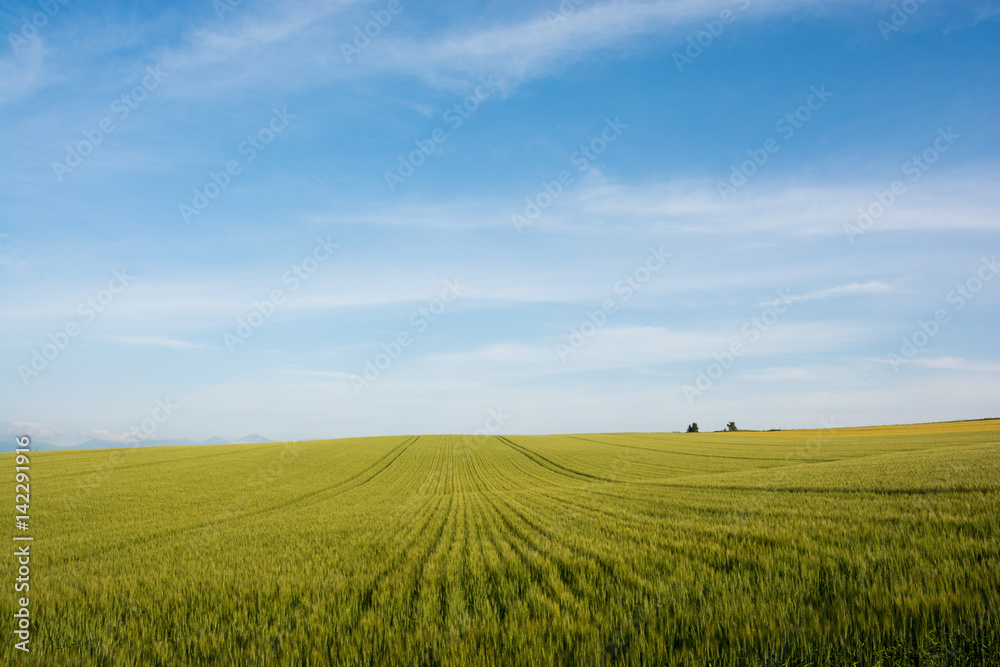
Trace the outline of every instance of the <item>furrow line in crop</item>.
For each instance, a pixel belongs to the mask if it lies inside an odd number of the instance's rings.
[[[645,447],[634,445],[629,445],[598,440],[574,435],[567,436],[577,440],[587,441],[598,444],[631,449],[650,451],[658,453],[693,457],[717,459],[729,459],[759,461],[767,460],[778,461],[785,461],[786,457],[749,457],[726,455],[703,454],[673,450]],[[832,462],[841,459],[832,459],[826,462]],[[812,460],[819,462],[816,458]]]
[[[254,510],[228,510],[225,505],[220,508],[227,510],[223,515],[227,526],[237,521],[244,522],[264,516],[271,515],[325,492],[334,491],[372,469],[395,452],[401,452],[417,441],[419,436],[409,436],[372,465],[346,479],[324,488],[305,493],[281,503]],[[153,541],[158,543],[169,542],[182,535],[186,534],[196,539],[197,532],[213,525],[211,522],[213,514],[209,513],[209,524],[202,519],[186,526],[176,526],[158,531],[147,532],[132,539],[125,533],[114,534],[116,542],[110,543],[106,541],[84,553],[78,554],[77,559],[83,559],[94,555],[100,556],[110,548],[120,551],[141,546]],[[342,489],[330,498],[337,497],[351,489]],[[251,491],[245,491],[242,497],[256,495]],[[291,511],[298,511],[310,505],[300,505]],[[318,502],[324,502],[330,499],[324,499]]]
[[[780,486],[763,484],[759,486],[689,484],[652,481],[648,482],[636,482],[639,486],[721,491],[733,491],[753,493],[809,494],[828,495],[832,494],[849,495],[879,495],[896,496],[919,495],[962,495],[995,494],[1000,491],[999,487],[973,487],[959,486],[947,488],[936,487],[914,488],[856,488],[834,487]]]
[[[414,574],[411,585],[411,592],[409,604],[412,617],[416,617],[416,613],[421,591],[425,588],[433,588],[434,584],[427,575],[430,566],[439,548],[448,541],[445,537],[446,529],[451,528],[450,534],[453,538],[456,520],[452,512],[455,505],[455,494],[448,494],[448,507],[445,511],[442,521],[430,543],[425,550],[415,557],[413,568]]]
[[[411,440],[390,460],[385,465],[381,467],[372,475],[351,489],[356,489],[370,482],[381,474],[386,470],[407,451],[412,444],[416,443],[420,436],[413,436]]]
[[[375,594],[389,575],[398,573],[399,567],[407,562],[412,546],[418,543],[433,521],[444,501],[444,497],[437,497],[437,503],[428,503],[426,512],[422,513],[418,522],[406,535],[402,541],[393,541],[397,545],[392,556],[387,559],[388,563],[384,566],[360,594],[360,602],[357,620],[363,615],[370,612],[374,604],[373,599]]]
[[[121,464],[115,465],[114,470],[118,473],[129,470],[148,468],[154,468],[159,472],[169,464],[186,462],[199,463],[209,459],[238,456],[246,451],[235,452],[231,449],[234,445],[222,445],[223,451],[200,455],[188,456],[182,455],[172,458],[163,460],[157,459],[147,462],[134,463],[129,465]],[[83,461],[84,456],[93,457],[100,453],[101,457],[100,462],[104,463],[105,454],[119,452],[126,456],[133,452],[143,451],[143,448],[127,446],[114,449],[95,449],[71,453],[81,459],[78,463]],[[78,467],[73,467],[70,472],[52,474],[48,475],[48,480],[55,480],[65,478],[81,477]],[[287,443],[267,443],[268,448]],[[174,449],[188,449],[188,447],[178,447]],[[194,454],[194,452],[185,452],[182,454]],[[201,445],[193,447],[206,447]],[[50,452],[41,452],[47,454]]]
[[[325,487],[301,494],[284,502],[262,509],[242,514],[241,516],[247,518],[272,514],[290,507],[294,507],[292,511],[298,511],[316,504],[328,501],[364,484],[394,462],[410,445],[416,442],[419,436],[410,436],[399,445],[370,466],[347,478]],[[377,470],[372,476],[358,484],[344,488],[349,483],[361,477],[372,470]],[[330,497],[322,499],[314,503],[304,504],[307,500],[331,491],[335,492]],[[380,467],[378,465],[394,454],[396,455],[389,462]]]
[[[517,571],[515,564],[520,564],[522,570],[543,596],[556,606],[560,605],[559,592],[523,551],[514,539],[508,539],[508,533],[502,529],[503,518],[492,500],[495,494],[488,482],[490,476],[483,470],[472,473],[472,479],[477,488],[477,496],[480,501],[480,519],[477,523],[485,537],[482,541],[484,547],[492,545],[494,553],[503,565],[503,571],[499,572],[487,570],[484,584],[487,589],[486,595],[490,602],[496,606],[502,619],[510,605],[518,598],[511,598],[510,574]],[[490,559],[484,554],[484,560],[488,566]],[[492,454],[497,454],[499,450],[492,450]],[[503,577],[498,580],[498,574]]]
[[[524,496],[516,492],[505,493],[501,491],[490,495],[505,505],[509,512],[525,526],[525,530],[518,530],[513,524],[508,522],[508,527],[516,532],[521,541],[535,550],[548,560],[557,570],[564,584],[575,592],[585,595],[585,593],[569,579],[574,566],[552,552],[552,545],[559,545],[583,560],[590,562],[607,577],[620,580],[624,576],[635,590],[652,591],[653,583],[633,572],[615,568],[606,557],[607,553],[616,551],[623,546],[620,540],[615,540],[600,550],[576,543],[572,538],[569,529],[565,537],[542,525],[539,508],[526,503]],[[497,508],[501,516],[507,520],[507,513]],[[492,480],[499,484],[500,476],[492,476]],[[542,492],[538,492],[530,497],[536,500]],[[671,551],[678,551],[675,546]],[[628,537],[622,533],[621,538]]]
[[[522,540],[549,560],[558,571],[565,585],[575,589],[574,584],[566,579],[566,573],[571,565],[563,559],[557,557],[552,551],[553,545],[558,545],[580,558],[593,564],[606,576],[615,576],[615,570],[610,561],[606,558],[607,550],[600,551],[575,543],[570,534],[572,526],[565,526],[564,534],[558,533],[554,530],[543,526],[535,519],[528,518],[529,508],[513,495],[509,497],[498,496],[498,501],[504,504],[511,514],[526,527],[516,532]],[[621,544],[616,542],[608,546],[612,549],[620,548]],[[580,597],[586,594],[576,589]]]
[[[504,499],[504,493],[491,490],[488,479],[482,478],[483,499],[494,517],[501,523],[506,530],[500,531],[500,524],[494,523],[498,535],[509,535],[511,539],[506,540],[512,550],[532,574],[532,579],[542,588],[548,587],[550,594],[546,595],[558,605],[561,597],[560,587],[580,605],[587,601],[582,591],[576,588],[563,576],[567,564],[558,562],[552,554],[538,547],[506,514],[497,503],[501,503],[511,512],[515,512]],[[550,573],[546,573],[535,560],[531,559],[526,548],[534,550],[542,560],[549,563],[555,572],[559,586],[555,585]]]
[[[468,495],[472,501],[469,505],[471,520],[470,540],[473,546],[470,552],[470,568],[463,583],[463,592],[465,596],[466,605],[469,610],[477,610],[490,601],[490,597],[486,589],[489,558],[487,554],[488,535],[483,515],[485,511],[483,506],[486,502],[483,491],[479,489],[478,472],[486,457],[478,446],[470,463],[467,481],[469,485]],[[493,544],[493,552],[498,551]],[[473,569],[477,564],[479,569]]]
[[[519,445],[504,436],[495,436],[502,442],[537,463],[541,466],[561,475],[569,477],[572,476],[600,480],[612,483],[623,483],[619,480],[615,480],[575,470],[555,462],[548,458]]]

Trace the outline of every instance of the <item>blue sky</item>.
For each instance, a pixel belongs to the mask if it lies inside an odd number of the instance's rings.
[[[66,446],[89,440],[238,438],[250,432],[277,439],[444,432],[682,431],[691,420],[713,430],[734,419],[743,428],[820,427],[1000,416],[1000,357],[996,349],[1000,286],[995,259],[1000,248],[1000,3],[989,0],[943,3],[734,1],[472,2],[97,3],[5,2],[0,70],[0,264],[1,430]]]

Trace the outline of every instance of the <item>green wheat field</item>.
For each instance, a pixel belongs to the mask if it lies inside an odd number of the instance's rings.
[[[904,426],[800,431],[671,434],[636,433],[491,437],[451,435],[367,438],[249,445],[41,452],[31,454],[32,652],[14,651],[9,612],[0,663],[51,665],[924,665],[1000,665],[1000,420]],[[13,557],[0,558],[5,583],[13,580]],[[14,525],[13,482],[3,521]],[[0,458],[13,476],[13,453]]]

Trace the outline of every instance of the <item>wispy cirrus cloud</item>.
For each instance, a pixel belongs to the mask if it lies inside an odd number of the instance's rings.
[[[591,235],[618,235],[625,229],[660,233],[727,234],[777,233],[794,236],[845,236],[844,226],[856,222],[859,206],[869,203],[873,191],[885,185],[882,181],[810,182],[778,176],[723,203],[712,180],[681,177],[630,184],[607,177],[592,168],[575,188],[569,189],[531,225],[530,230]],[[991,185],[1000,179],[995,167],[985,166],[929,175],[871,227],[868,234],[914,230],[1000,231],[1000,192]],[[468,230],[492,228],[513,228],[510,215],[523,207],[523,191],[481,197],[460,197],[443,201],[391,200],[378,202],[364,208],[316,210],[306,214],[309,223],[322,226],[348,223],[379,227],[414,226],[430,229]]]
[[[474,368],[477,372],[497,374],[554,375],[571,372],[619,369],[635,369],[663,364],[690,362],[711,359],[712,354],[728,348],[739,335],[738,330],[731,333],[646,326],[640,327],[620,326],[601,329],[577,352],[562,364],[555,349],[555,339],[549,345],[493,344],[460,351],[429,354],[420,360],[421,366],[456,370]],[[840,322],[788,323],[769,332],[750,348],[746,357],[816,353],[845,349],[869,336],[868,327]]]
[[[882,181],[808,183],[796,178],[776,177],[723,202],[717,194],[714,180],[681,178],[638,184],[625,184],[602,178],[569,193],[533,226],[542,229],[560,230],[598,225],[608,231],[624,227],[647,227],[661,231],[712,234],[778,232],[799,236],[821,236],[844,235],[844,226],[856,222],[859,207],[871,201],[873,191],[886,186]],[[994,231],[1000,229],[1000,192],[986,184],[997,182],[996,167],[985,167],[928,175],[872,227],[869,233],[889,231],[959,229]]]
[[[971,372],[1000,372],[1000,363],[996,363],[984,361],[975,361],[957,357],[919,357],[909,360],[909,363],[929,368],[944,370],[966,371]]]
[[[373,38],[374,43],[350,63],[345,59],[341,44],[352,45],[354,27],[373,20],[367,12],[350,12],[352,0],[329,4],[297,3],[269,8],[267,12],[249,13],[234,26],[207,26],[193,33],[189,43],[164,55],[164,64],[177,69],[214,68],[216,89],[254,85],[266,80],[283,87],[297,87],[379,73],[411,75],[433,85],[448,89],[462,89],[470,79],[492,73],[512,89],[531,79],[548,76],[594,52],[612,50],[625,54],[645,48],[635,40],[647,36],[672,34],[680,44],[687,35],[683,28],[733,7],[731,0],[655,0],[649,1],[623,0],[573,4],[573,11],[561,12],[559,3],[539,8],[534,14],[485,27],[464,25],[430,33],[413,31],[412,26],[402,26],[409,11],[405,5],[400,18]],[[763,14],[797,9],[800,4],[783,0],[757,0],[747,4],[747,13]],[[190,80],[186,90],[205,92],[204,81]]]
[[[827,382],[834,378],[841,379],[851,373],[843,367],[831,366],[774,366],[740,374],[739,379],[749,381],[781,382],[794,381]]]
[[[670,2],[660,0],[651,2],[618,1],[581,5],[575,11],[561,14],[557,5],[540,10],[536,16],[516,23],[447,35],[429,42],[410,38],[387,39],[383,47],[374,54],[374,68],[414,73],[431,82],[447,82],[449,77],[459,74],[473,77],[488,73],[496,74],[513,86],[530,79],[546,75],[594,50],[608,48],[635,49],[633,38],[643,35],[659,34],[700,18],[716,15],[728,3],[685,0]],[[761,4],[771,6],[784,3],[768,2]]]
[[[0,105],[9,105],[17,102],[38,90],[51,80],[51,76],[46,67],[46,48],[41,38],[35,38],[19,48],[18,53],[0,58]]]
[[[793,303],[797,303],[842,296],[870,294],[883,294],[894,290],[891,286],[881,281],[869,281],[864,283],[856,282],[812,291],[799,295],[792,295],[787,299]],[[776,305],[779,300],[758,303],[758,305],[765,306]]]
[[[242,8],[234,15],[229,15],[224,23],[214,22],[194,30],[186,47],[171,52],[168,56],[168,62],[175,67],[198,67],[227,62],[236,63],[244,62],[246,57],[288,40],[297,42],[304,47],[300,40],[302,31],[309,26],[340,15],[352,5],[359,4],[360,0],[341,0],[333,2],[320,3],[295,1],[256,8]]]
[[[126,346],[147,347],[160,347],[174,349],[191,349],[201,347],[199,344],[162,335],[145,335],[136,336],[121,335],[109,337],[112,341]]]

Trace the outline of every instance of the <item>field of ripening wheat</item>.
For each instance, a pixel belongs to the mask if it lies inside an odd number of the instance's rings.
[[[218,446],[32,453],[32,653],[17,655],[8,639],[0,649],[2,664],[73,665],[778,665],[999,665],[1000,656],[1000,420],[821,431],[482,437],[447,435]],[[13,580],[12,558],[0,559],[4,580]],[[4,502],[5,522],[13,523],[12,502]],[[0,458],[12,470],[12,454]]]

